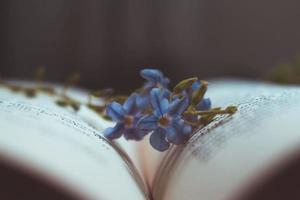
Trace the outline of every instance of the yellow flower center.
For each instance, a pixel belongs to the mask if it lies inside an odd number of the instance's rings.
[[[158,121],[160,126],[165,127],[169,125],[170,121],[169,117],[165,116],[162,117],[158,119],[160,120]]]
[[[126,116],[124,119],[124,123],[126,127],[131,127],[132,126],[134,121],[134,117],[132,116]]]
[[[156,87],[161,89],[162,88],[163,88],[161,84],[160,83],[156,83]]]

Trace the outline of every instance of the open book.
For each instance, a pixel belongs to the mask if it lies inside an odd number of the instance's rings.
[[[29,98],[19,93],[15,93],[0,86],[0,149],[1,199],[92,199],[117,200],[121,199],[140,200],[144,199],[165,200],[197,199],[206,200],[255,199],[300,199],[300,192],[298,188],[300,176],[300,87],[292,86],[280,86],[264,83],[228,80],[211,81],[207,95],[211,98],[214,106],[236,105],[238,109],[237,113],[231,116],[225,115],[216,117],[214,121],[197,131],[185,145],[173,146],[166,153],[161,153],[151,148],[146,137],[142,142],[119,140],[112,142],[104,138],[101,133],[105,128],[114,125],[83,106],[77,113],[70,109],[57,106],[54,102],[55,98],[42,93],[33,98]],[[87,101],[87,91],[75,89],[68,94],[82,102]],[[61,88],[56,86],[57,91]]]

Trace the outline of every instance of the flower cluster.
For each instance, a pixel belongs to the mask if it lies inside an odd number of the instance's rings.
[[[89,96],[87,103],[83,103],[72,98],[67,95],[67,91],[79,81],[79,74],[74,74],[67,79],[62,91],[56,91],[52,86],[47,86],[42,83],[44,78],[45,72],[45,68],[38,68],[36,75],[36,85],[32,87],[26,87],[16,84],[12,84],[0,79],[0,85],[14,92],[19,92],[23,93],[28,97],[33,98],[40,92],[57,97],[56,104],[61,107],[70,107],[76,112],[80,110],[81,106],[84,105],[104,118],[112,120],[116,123],[114,127],[109,127],[104,131],[104,135],[109,139],[114,139],[119,138],[123,135],[126,140],[141,140],[148,134],[150,134],[150,143],[152,147],[159,151],[164,151],[168,149],[171,144],[179,145],[185,143],[191,136],[194,130],[211,122],[217,114],[232,114],[236,111],[236,107],[230,106],[223,110],[220,108],[211,108],[211,100],[205,97],[208,82],[200,81],[195,77],[186,79],[180,82],[171,91],[168,87],[170,80],[165,77],[161,71],[154,69],[147,69],[141,70],[140,74],[146,81],[141,89],[137,90],[129,96],[119,95],[114,95],[113,90],[109,88],[92,92]],[[99,104],[94,104],[91,99],[96,97],[99,98],[107,105]]]
[[[123,104],[113,101],[106,106],[106,113],[116,124],[115,126],[105,129],[104,134],[108,139],[115,139],[123,136],[128,140],[142,140],[148,134],[150,134],[150,143],[152,147],[159,151],[164,151],[168,149],[171,144],[179,145],[185,143],[195,129],[210,122],[217,114],[232,114],[236,111],[236,107],[229,107],[223,110],[219,108],[211,109],[211,103],[210,99],[204,97],[207,87],[207,82],[198,80],[197,78],[192,78],[186,79],[177,84],[171,92],[168,88],[169,79],[165,77],[161,71],[154,69],[144,69],[139,73],[146,81],[142,88],[128,97]]]
[[[185,143],[191,136],[195,130],[211,122],[217,114],[233,114],[237,110],[235,106],[230,106],[222,110],[221,108],[212,108],[211,99],[205,97],[206,90],[208,85],[206,81],[199,81],[197,77],[189,78],[179,82],[171,91],[168,87],[170,80],[165,77],[161,71],[154,69],[147,69],[141,70],[140,74],[146,81],[141,89],[137,90],[129,96],[119,95],[114,95],[114,91],[110,88],[95,91],[90,93],[87,103],[84,103],[68,96],[67,91],[79,81],[80,75],[76,73],[69,77],[65,83],[62,91],[58,91],[53,87],[43,84],[43,80],[45,75],[45,69],[42,67],[37,70],[35,78],[37,83],[31,87],[24,86],[8,82],[0,79],[0,87],[4,87],[14,92],[19,92],[24,94],[28,97],[33,98],[40,92],[44,93],[57,98],[56,104],[61,107],[71,107],[76,113],[84,105],[106,119],[112,120],[116,123],[114,127],[110,127],[104,130],[104,135],[109,139],[115,139],[119,138],[123,135],[126,140],[141,140],[148,134],[150,134],[150,143],[152,147],[159,151],[164,151],[168,149],[171,144],[179,145]],[[104,104],[95,103],[91,102],[94,97],[100,98]]]

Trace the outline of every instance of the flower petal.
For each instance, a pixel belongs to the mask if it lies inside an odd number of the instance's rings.
[[[197,122],[197,121],[199,117],[197,115],[187,114],[183,116],[183,119],[189,122]]]
[[[104,136],[109,139],[115,139],[121,137],[122,134],[124,130],[124,124],[120,123],[118,123],[114,126],[116,127],[110,127],[104,130],[103,133]]]
[[[143,86],[143,92],[148,92],[149,93],[153,87],[154,88],[156,86],[156,82],[152,81],[146,81]]]
[[[167,128],[166,131],[167,140],[172,143],[177,144],[181,143],[180,142],[180,139],[178,135],[178,131],[173,127],[171,126]]]
[[[147,115],[143,117],[138,121],[137,125],[139,129],[148,130],[152,131],[153,130],[157,128],[158,126],[157,121],[158,123],[158,119],[157,116],[153,115]]]
[[[189,136],[190,135],[192,130],[191,126],[185,124],[183,120],[177,120],[172,123],[172,126],[170,126],[166,129],[167,139],[170,142],[178,145],[179,144],[183,144]]]
[[[161,84],[165,89],[167,87],[170,82],[171,81],[167,78],[165,76],[161,82]]]
[[[182,128],[181,133],[187,138],[191,135],[192,131],[192,127],[190,125],[184,124]]]
[[[204,100],[203,98],[197,106],[196,105],[197,110],[207,110],[211,109],[211,100],[208,98],[204,98]]]
[[[201,86],[200,82],[198,81],[197,81],[193,83],[191,87],[192,90],[194,91],[200,88]]]
[[[167,111],[169,104],[167,99],[162,97],[162,91],[158,88],[154,88],[153,90],[152,88],[150,95],[150,99],[152,106],[154,110],[154,113],[158,116],[163,116]]]
[[[191,87],[186,90],[186,93],[191,99],[192,97],[193,96],[195,91],[199,89],[201,87],[201,83],[198,81],[197,81],[193,83]]]
[[[165,131],[161,128],[156,129],[151,135],[150,138],[150,142],[151,146],[157,150],[162,152],[168,149],[170,145],[166,140],[165,137]]]
[[[163,76],[162,72],[160,70],[154,69],[144,69],[140,71],[140,75],[147,80],[156,82],[160,82],[162,80]]]
[[[135,140],[139,141],[143,139],[145,135],[147,135],[149,132],[150,131],[140,130],[136,128],[129,128],[131,129],[126,129],[124,132],[124,136],[126,140]]]
[[[124,119],[125,113],[124,109],[123,108],[120,104],[116,102],[111,102],[113,103],[108,104],[106,108],[107,115],[112,118],[112,120],[116,122],[120,122]]]
[[[130,95],[127,99],[123,105],[124,110],[128,113],[127,114],[131,115],[135,114],[138,110],[136,102],[137,97],[137,93],[134,93]]]
[[[188,99],[189,98],[185,97],[181,99],[176,99],[171,102],[169,106],[168,113],[171,117],[176,117],[180,115],[187,109],[188,105],[189,101],[188,103]]]
[[[171,93],[168,89],[164,89],[162,93],[162,97],[165,98],[169,99],[168,98],[170,97]]]
[[[136,103],[138,107],[138,108],[145,109],[150,105],[150,96],[147,94],[140,94],[142,95],[137,95],[136,99]]]

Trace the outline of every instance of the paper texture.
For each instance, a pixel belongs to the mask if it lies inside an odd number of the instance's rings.
[[[20,164],[28,166],[34,170],[38,171],[48,179],[52,179],[71,190],[80,193],[88,199],[145,199],[145,195],[133,177],[132,170],[109,143],[102,137],[98,131],[83,121],[71,110],[58,107],[48,95],[40,94],[35,98],[29,99],[23,95],[14,93],[0,87],[0,124],[1,128],[0,141],[0,154],[13,160]]]
[[[160,195],[157,199],[175,200],[184,199],[219,200],[228,200],[234,199],[259,181],[267,174],[276,169],[277,166],[289,159],[290,155],[300,150],[300,125],[299,121],[300,105],[300,89],[297,87],[284,87],[265,84],[237,81],[220,81],[212,84],[210,88],[207,96],[211,97],[213,104],[219,106],[238,105],[238,112],[229,118],[224,117],[220,117],[214,122],[200,131],[192,138],[178,157],[174,167],[165,171],[171,171],[166,184]]]

